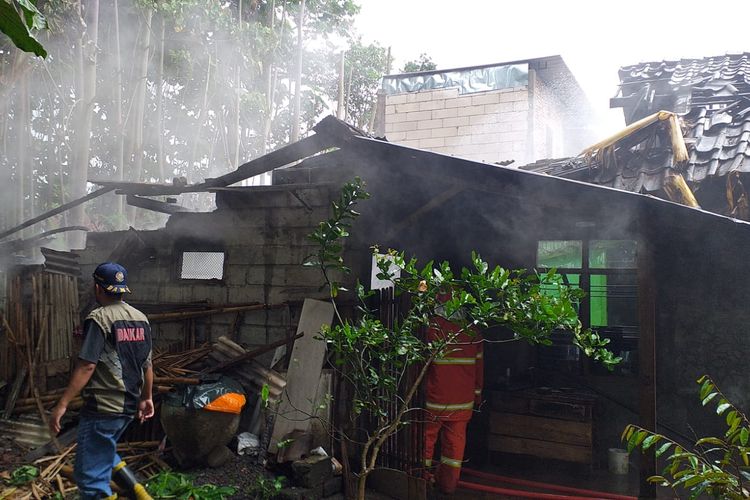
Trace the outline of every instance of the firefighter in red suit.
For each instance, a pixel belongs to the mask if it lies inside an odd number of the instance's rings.
[[[427,332],[427,342],[451,339],[443,355],[435,359],[428,369],[426,376],[426,413],[424,455],[424,463],[430,479],[431,471],[435,470],[435,481],[440,491],[451,495],[456,489],[461,470],[466,439],[466,428],[475,408],[479,407],[483,382],[483,346],[481,334],[465,326],[462,332],[460,326],[444,316],[441,305]],[[440,438],[441,454],[439,460],[434,459],[434,447]],[[458,320],[462,312],[458,311],[451,319]]]

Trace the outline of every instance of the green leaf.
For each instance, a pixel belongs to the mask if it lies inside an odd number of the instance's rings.
[[[27,27],[31,30],[38,30],[45,29],[47,26],[46,19],[31,0],[15,0],[21,7],[23,11]]]
[[[29,32],[25,22],[18,13],[12,4],[8,3],[4,0],[0,0],[0,31],[9,37],[16,47],[23,51],[33,53],[38,56],[43,58],[47,56],[47,52],[44,48]]]
[[[627,450],[629,454],[630,453],[636,448],[638,439],[642,432],[643,431],[637,431],[632,434],[628,440],[627,446]]]
[[[270,395],[270,389],[268,384],[264,383],[261,390],[261,399],[265,407],[266,405],[267,407],[269,399]]]
[[[704,399],[703,397],[702,404],[704,406],[706,406],[708,402],[709,402],[719,394],[715,392],[708,394]]]
[[[656,454],[655,452],[656,457],[660,457],[663,454],[671,447],[673,443],[669,442],[663,444],[657,449]]]
[[[750,432],[747,427],[743,427],[741,430],[740,435],[740,441],[742,446],[747,446],[748,440],[750,436]]]
[[[732,407],[731,403],[726,402],[728,403],[723,403],[717,406],[716,413],[719,415],[723,414],[726,410]]]
[[[655,483],[663,486],[667,486],[669,483],[665,477],[656,475],[655,476],[651,476],[646,480],[650,483]]]
[[[655,444],[661,439],[661,435],[651,435],[644,439],[644,440],[642,444],[642,450],[645,451]]]
[[[714,387],[715,386],[711,383],[710,379],[705,379],[707,380],[704,380],[700,389],[700,399],[703,400],[710,392]]]
[[[718,438],[714,437],[707,437],[699,439],[696,443],[696,445],[710,444],[719,446],[723,447],[727,444],[724,441]]]
[[[731,426],[735,416],[736,416],[736,412],[737,411],[733,410],[728,413],[727,414],[725,418],[727,427],[728,426]]]

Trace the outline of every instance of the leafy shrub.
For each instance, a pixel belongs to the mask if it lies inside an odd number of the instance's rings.
[[[725,499],[746,499],[750,497],[745,481],[750,480],[750,448],[748,444],[750,437],[750,423],[745,415],[725,397],[708,376],[704,375],[696,381],[701,385],[699,394],[702,405],[716,404],[715,413],[724,417],[727,429],[723,437],[701,437],[689,449],[667,437],[631,424],[626,427],[622,435],[622,440],[626,442],[629,453],[639,447],[643,453],[653,449],[657,458],[665,457],[667,463],[661,474],[649,478],[650,482],[674,489],[683,489],[689,491],[691,500],[703,494]]]
[[[145,486],[147,490],[154,498],[159,499],[200,500],[221,500],[236,493],[236,488],[229,486],[218,486],[211,484],[206,484],[198,486],[193,484],[193,478],[186,474],[170,472],[161,472],[149,480]]]

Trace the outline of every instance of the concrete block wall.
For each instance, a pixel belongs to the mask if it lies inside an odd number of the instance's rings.
[[[514,159],[518,165],[527,160],[527,135],[529,119],[529,95],[526,86],[463,95],[459,95],[457,88],[398,94],[386,96],[385,131],[388,140],[403,145],[490,163]]]
[[[249,349],[282,339],[295,331],[303,299],[309,298],[327,299],[327,291],[321,288],[323,278],[318,270],[301,266],[304,259],[318,249],[307,237],[321,220],[328,218],[332,192],[328,186],[297,189],[296,197],[284,190],[249,190],[218,194],[217,210],[209,213],[182,213],[171,217],[165,229],[142,233],[151,251],[149,257],[129,269],[129,280],[133,294],[129,298],[132,302],[154,305],[163,304],[163,310],[173,310],[180,304],[203,302],[212,306],[255,303],[278,304],[286,301],[290,306],[279,309],[252,311],[241,314],[238,326],[236,314],[218,315],[197,319],[195,326],[197,342],[212,340],[221,335],[232,335],[236,328],[238,341]],[[224,279],[207,281],[180,279],[180,259],[182,251],[225,251]],[[89,276],[95,265],[106,259],[125,233],[95,233],[90,235],[87,247],[80,255],[85,277]],[[154,328],[157,345],[163,348],[181,341],[185,336],[185,322],[159,323]]]

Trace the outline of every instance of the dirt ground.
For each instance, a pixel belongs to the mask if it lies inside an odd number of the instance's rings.
[[[233,458],[220,468],[211,468],[209,467],[184,471],[194,477],[194,482],[196,485],[207,484],[212,484],[222,486],[232,486],[237,488],[237,493],[233,496],[227,498],[231,499],[244,499],[253,498],[252,492],[254,487],[258,484],[260,478],[270,478],[272,477],[261,465],[257,464],[256,458],[252,457],[233,455]]]
[[[11,471],[17,467],[24,464],[23,457],[28,450],[18,445],[9,437],[0,435],[0,472],[5,471]]]

